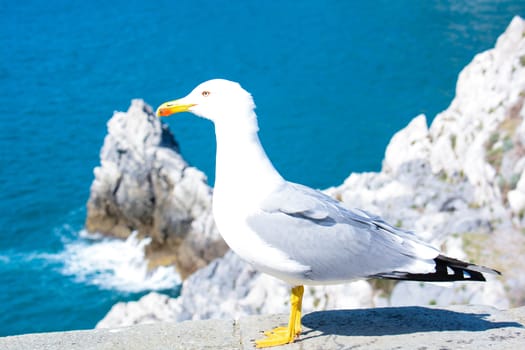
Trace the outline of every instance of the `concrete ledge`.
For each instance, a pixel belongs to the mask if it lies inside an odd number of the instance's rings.
[[[303,316],[303,333],[295,343],[281,347],[281,349],[344,349],[348,348],[373,349],[476,349],[485,348],[498,349],[521,348],[525,342],[525,307],[503,311],[483,306],[453,306],[445,308],[402,307],[314,312]],[[25,349],[42,350],[66,349],[70,350],[83,349],[133,350],[144,349],[152,350],[161,349],[253,349],[253,339],[260,338],[263,330],[286,324],[287,315],[263,315],[242,318],[238,321],[223,320],[190,321],[179,323],[163,323],[119,328],[20,335],[0,338],[0,348],[6,350],[21,350]]]

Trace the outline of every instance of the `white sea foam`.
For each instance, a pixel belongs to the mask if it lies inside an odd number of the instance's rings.
[[[144,253],[144,247],[150,243],[150,239],[138,239],[136,232],[125,240],[104,238],[100,235],[89,234],[85,231],[80,231],[78,239],[64,241],[64,251],[58,254],[64,265],[61,270],[63,274],[73,276],[77,282],[96,285],[104,289],[114,289],[129,292],[138,292],[148,290],[162,290],[176,288],[181,282],[180,277],[173,267],[159,267],[149,272]]]

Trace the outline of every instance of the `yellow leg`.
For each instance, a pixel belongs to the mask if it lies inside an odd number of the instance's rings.
[[[260,340],[256,340],[256,347],[261,348],[281,345],[293,342],[300,333],[301,331],[301,319],[302,299],[304,291],[304,286],[296,286],[291,289],[290,308],[290,315],[288,325],[287,327],[278,327],[270,331],[263,332],[266,336],[266,338]]]
[[[300,290],[299,292],[300,296],[298,297],[297,308],[297,313],[295,319],[295,333],[297,337],[301,332],[302,330],[301,318],[302,320],[302,302],[304,290],[304,286],[299,286]]]

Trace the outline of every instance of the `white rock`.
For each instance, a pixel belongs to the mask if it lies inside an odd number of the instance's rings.
[[[479,282],[474,283],[470,282],[457,282],[452,285],[441,285],[429,283],[424,283],[408,281],[398,283],[395,287],[390,298],[390,306],[403,306],[416,305],[425,306],[434,305],[443,306],[463,304],[489,305],[501,309],[505,309],[509,307],[509,302],[506,296],[502,283],[496,280],[491,280],[485,283]]]
[[[133,100],[127,112],[115,112],[108,124],[108,132],[100,153],[101,165],[94,170],[95,178],[91,187],[86,224],[87,231],[125,238],[136,229],[141,237],[150,237],[152,242],[145,250],[151,266],[163,265],[174,262],[180,275],[184,278],[216,257],[223,256],[227,249],[215,226],[211,210],[211,189],[206,182],[206,176],[196,168],[189,166],[179,153],[177,143],[166,125],[161,123],[147,104],[141,100]]]
[[[408,162],[421,159],[428,159],[431,143],[430,145],[429,133],[426,121],[426,117],[424,115],[420,115],[415,118],[403,129],[395,134],[388,145],[385,153],[385,157],[383,163],[383,171],[387,173],[396,173],[401,165]]]
[[[508,192],[508,198],[509,204],[514,214],[521,215],[525,212],[525,177],[524,173],[522,173],[518,182],[516,189]]]

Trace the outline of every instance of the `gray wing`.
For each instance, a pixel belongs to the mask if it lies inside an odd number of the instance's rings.
[[[290,183],[286,183],[262,202],[261,211],[247,218],[247,223],[267,243],[285,253],[289,258],[311,268],[303,277],[317,281],[338,281],[370,276],[393,271],[422,272],[428,271],[409,271],[417,267],[417,262],[423,260],[431,260],[439,254],[438,250],[418,240],[414,233],[393,227],[379,217],[357,209],[352,210],[342,207],[337,201],[322,193],[301,185]]]

